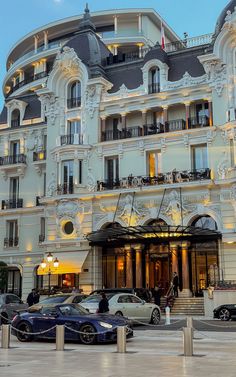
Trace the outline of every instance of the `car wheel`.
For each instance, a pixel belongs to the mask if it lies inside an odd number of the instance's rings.
[[[160,321],[160,314],[159,310],[155,308],[152,312],[150,323],[156,325],[158,325]]]
[[[230,311],[226,308],[222,308],[221,310],[220,308],[219,315],[219,319],[221,319],[223,321],[228,321],[231,317]]]
[[[123,316],[123,313],[120,311],[118,311],[114,314],[118,316]]]
[[[7,313],[1,313],[1,319],[0,323],[3,324],[8,324],[9,322]]]
[[[94,344],[96,341],[96,335],[94,334],[96,331],[93,325],[89,324],[85,324],[80,327],[80,332],[82,332],[83,333],[79,334],[79,338],[81,342],[82,343],[88,345]]]
[[[25,321],[23,322],[21,322],[17,327],[18,330],[21,330],[16,332],[17,339],[22,342],[29,342],[33,340],[33,336],[26,333],[32,333],[32,328],[31,324]]]

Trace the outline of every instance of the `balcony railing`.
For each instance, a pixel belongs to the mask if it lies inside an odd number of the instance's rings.
[[[5,238],[4,239],[4,247],[17,247],[19,243],[19,238],[17,237],[7,237]]]
[[[46,150],[44,150],[37,152],[33,152],[33,160],[34,162],[39,161],[47,160],[46,159]]]
[[[133,188],[138,187],[158,185],[165,184],[169,184],[187,182],[200,181],[205,180],[209,180],[211,175],[211,170],[208,168],[202,169],[190,171],[184,170],[186,171],[177,171],[175,170],[171,172],[165,173],[161,173],[156,176],[150,177],[152,176],[134,176],[130,175],[130,176],[113,181],[109,180],[103,181],[97,181],[97,191],[120,189]]]
[[[158,83],[152,83],[148,85],[148,90],[149,94],[159,93],[160,91],[160,84]]]
[[[65,135],[62,135],[60,139],[61,143],[61,146],[66,145],[70,145],[77,144],[82,145],[83,143],[83,135],[81,134],[69,134]]]
[[[50,71],[43,71],[45,72],[41,72],[32,76],[30,76],[19,82],[11,88],[7,95],[8,96],[15,91],[24,86],[30,83],[43,78],[48,76],[49,72]]]
[[[19,208],[23,208],[23,199],[10,199],[8,200],[2,200],[2,210],[14,209]]]
[[[18,119],[12,119],[11,122],[11,128],[16,128],[20,127],[20,120]]]
[[[75,98],[71,98],[67,99],[67,108],[69,109],[79,107],[81,106],[81,97],[77,97]]]
[[[22,154],[18,154],[20,155],[13,155],[0,157],[0,166],[16,164],[26,164],[26,155]]]
[[[142,128],[140,127],[128,127],[130,128],[119,130],[107,130],[103,132],[102,131],[102,136],[101,141],[107,141],[123,139],[137,137],[142,136]]]
[[[45,234],[40,234],[39,237],[39,243],[43,243],[45,240]]]
[[[62,195],[73,194],[74,192],[74,185],[72,184],[62,184],[57,186],[57,195]]]
[[[209,126],[209,117],[205,116],[198,116],[200,117],[195,117],[189,118],[189,128],[191,129],[205,127]]]

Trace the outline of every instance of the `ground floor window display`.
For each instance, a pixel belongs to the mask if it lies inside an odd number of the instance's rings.
[[[78,289],[79,289],[79,274],[70,273],[66,274],[57,274],[51,275],[50,280],[51,291],[56,291],[60,290],[64,292],[68,292],[72,291],[73,288]],[[49,287],[49,276],[47,275],[36,275],[36,288],[42,290],[47,290]]]

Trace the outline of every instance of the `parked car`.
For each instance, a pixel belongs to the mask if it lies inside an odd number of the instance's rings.
[[[0,324],[7,324],[14,316],[16,312],[16,311],[23,310],[28,308],[28,304],[24,303],[23,302],[18,296],[14,294],[7,293],[5,294],[0,294],[0,316],[1,314],[0,320]]]
[[[151,291],[145,288],[106,288],[104,289],[98,289],[91,292],[90,295],[99,294],[102,292],[106,293],[114,293],[112,294],[121,293],[128,293],[133,294],[137,296],[141,299],[147,301],[145,302],[150,302],[151,298]]]
[[[117,326],[126,326],[127,338],[133,337],[133,332],[127,320],[121,317],[103,314],[89,314],[81,305],[71,304],[55,305],[46,306],[36,309],[29,308],[28,311],[17,315],[13,318],[12,325],[12,333],[17,337],[19,341],[25,342],[40,338],[53,339],[56,335],[55,325],[66,325],[65,332],[65,340],[76,340],[86,345],[97,343],[115,341],[117,336]],[[40,331],[45,332],[36,336],[29,335],[26,333],[31,333],[40,332]],[[52,329],[50,331],[45,333],[48,329]],[[17,330],[21,330],[23,332],[18,332]],[[68,328],[72,328],[71,332]],[[82,333],[75,332],[77,331],[82,332]]]
[[[52,295],[46,298],[43,298],[39,303],[35,304],[32,306],[30,307],[38,307],[49,305],[68,304],[72,303],[77,304],[87,297],[87,295],[79,293],[63,293],[65,294],[60,294]]]
[[[236,304],[225,304],[218,307],[213,310],[213,317],[219,319],[220,319],[223,321],[227,321],[234,317],[236,317]]]
[[[132,294],[126,293],[116,293],[118,294],[111,293],[107,293],[106,296],[109,302],[109,313],[117,315],[124,316],[134,321],[134,320],[156,324],[160,323],[161,313],[160,309],[156,304],[148,303],[136,296]],[[101,294],[94,294],[89,296],[79,304],[88,309],[92,313],[96,313],[98,309],[99,302],[101,299]]]

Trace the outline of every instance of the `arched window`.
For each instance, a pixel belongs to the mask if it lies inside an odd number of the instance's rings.
[[[69,87],[68,94],[67,107],[70,108],[80,107],[81,105],[81,83],[78,81],[74,81]]]
[[[15,109],[15,111],[14,109],[11,115],[11,126],[12,128],[16,128],[20,126],[20,113],[19,109]]]
[[[156,93],[160,92],[160,69],[158,67],[154,67],[149,70],[149,94]]]
[[[203,216],[201,216],[197,218],[193,221],[192,226],[198,227],[200,228],[213,230],[217,230],[217,225],[214,219],[211,217],[207,215]]]

